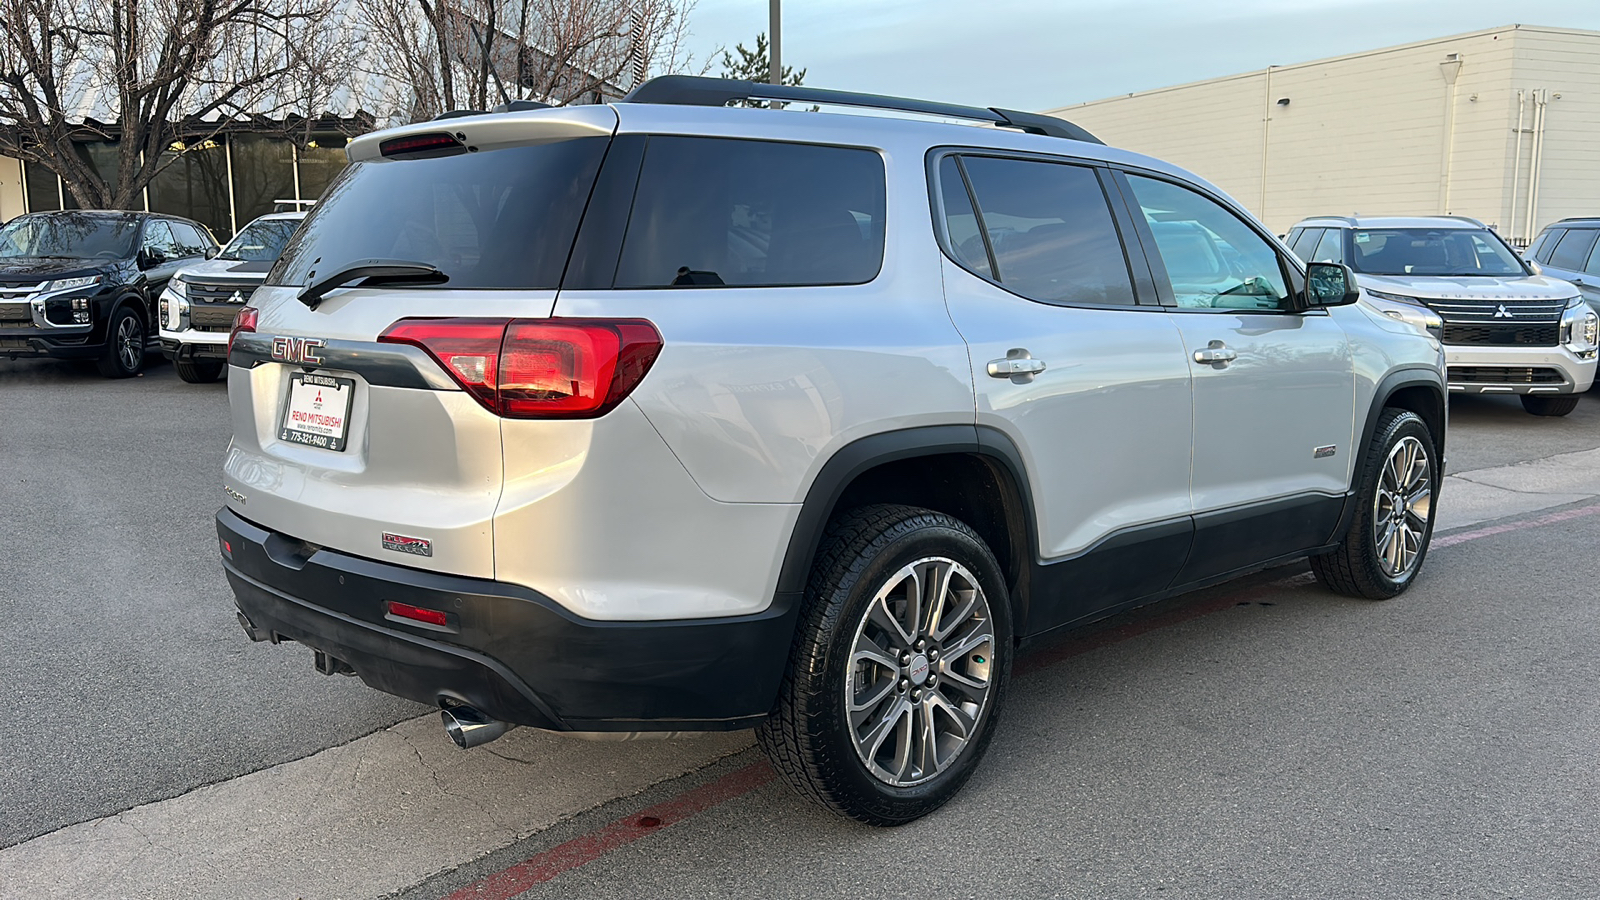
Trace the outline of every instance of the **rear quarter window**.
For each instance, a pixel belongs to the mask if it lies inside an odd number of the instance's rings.
[[[303,286],[361,260],[380,259],[429,264],[449,276],[444,288],[513,289],[551,289],[558,288],[575,234],[609,138],[593,137],[428,159],[401,159],[366,162],[350,166],[341,173],[292,238],[267,279],[269,284]]]
[[[881,156],[865,149],[737,139],[652,136],[647,145],[615,280],[618,288],[734,286],[761,287],[861,284],[872,280],[880,269],[884,251],[885,171]]]

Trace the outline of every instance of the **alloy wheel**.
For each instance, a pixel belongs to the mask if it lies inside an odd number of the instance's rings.
[[[118,327],[116,338],[118,356],[125,370],[130,371],[137,369],[144,351],[142,330],[136,318],[130,315],[123,317]]]
[[[993,671],[994,632],[989,605],[975,575],[954,560],[941,556],[915,560],[892,574],[874,596],[855,631],[844,699],[851,737],[859,757],[873,777],[895,787],[910,787],[930,780],[948,768],[975,737],[990,696]]]
[[[1420,557],[1431,514],[1432,472],[1427,449],[1417,437],[1406,435],[1392,447],[1381,470],[1374,499],[1373,513],[1374,545],[1381,570],[1391,579],[1399,579],[1411,571]]]

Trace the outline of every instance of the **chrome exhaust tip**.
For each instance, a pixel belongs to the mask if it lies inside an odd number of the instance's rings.
[[[507,723],[491,719],[479,710],[465,705],[441,709],[441,718],[447,734],[458,747],[466,749],[482,745],[497,739],[506,733],[512,726]]]

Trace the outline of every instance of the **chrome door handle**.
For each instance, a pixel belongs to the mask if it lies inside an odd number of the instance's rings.
[[[1237,359],[1237,352],[1227,347],[1221,340],[1212,340],[1205,349],[1196,350],[1192,356],[1196,363],[1210,364],[1222,367]]]
[[[1006,357],[1002,359],[992,360],[987,363],[987,374],[995,378],[1009,378],[1018,383],[1027,383],[1036,375],[1046,369],[1045,361],[1032,358],[1030,353],[1024,348],[1014,348],[1009,350]]]

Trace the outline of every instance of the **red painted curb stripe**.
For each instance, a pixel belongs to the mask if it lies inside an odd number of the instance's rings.
[[[764,786],[774,778],[774,773],[765,761],[759,761],[671,799],[617,820],[597,830],[536,855],[497,874],[450,894],[447,900],[505,900],[651,834],[710,808]]]
[[[657,805],[615,821],[595,831],[552,848],[449,895],[445,900],[506,900],[667,827],[768,784],[776,775],[765,761],[759,761]],[[1015,674],[1025,674],[1044,669],[1076,656],[1157,630],[1237,606],[1293,585],[1307,583],[1313,577],[1305,572],[1234,593],[1229,593],[1162,615],[1065,643],[1060,647],[1031,654],[1016,667]],[[1434,538],[1430,547],[1446,547],[1494,535],[1600,514],[1600,503],[1529,519]]]
[[[1481,538],[1534,527],[1600,514],[1600,503],[1537,517],[1448,535],[1432,539],[1430,548],[1442,548]]]

